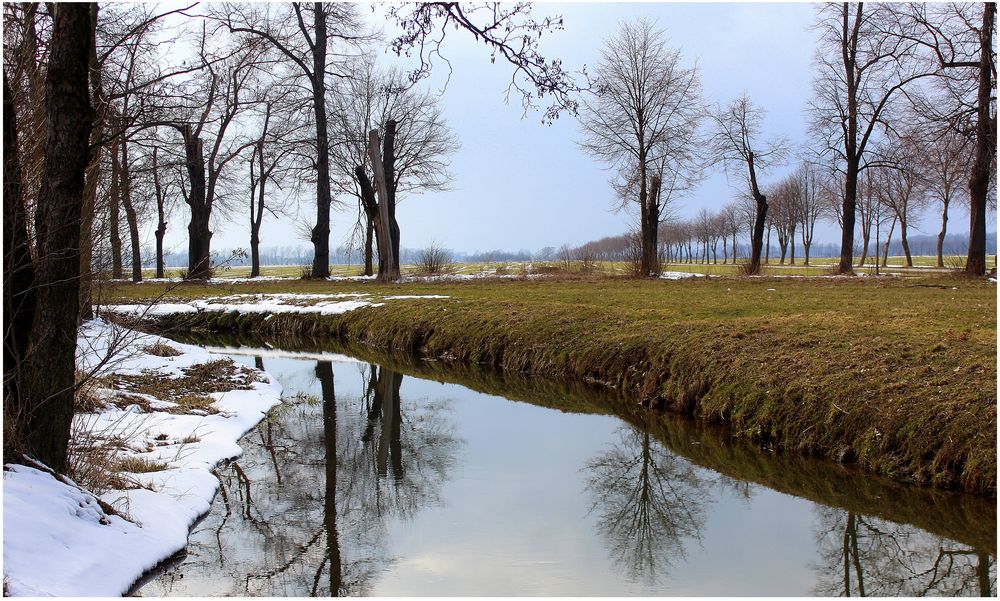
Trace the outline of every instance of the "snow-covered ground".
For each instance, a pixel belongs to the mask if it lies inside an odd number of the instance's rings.
[[[662,271],[659,276],[661,279],[672,280],[676,280],[699,277],[706,277],[705,274],[687,272],[667,271]]]
[[[95,496],[64,478],[55,477],[41,466],[5,464],[3,483],[4,536],[3,549],[5,591],[18,596],[110,596],[124,594],[141,575],[186,546],[189,527],[208,510],[219,484],[211,471],[220,461],[241,455],[238,439],[260,421],[271,407],[280,402],[281,386],[266,373],[255,370],[244,374],[250,388],[211,393],[213,413],[198,410],[178,411],[177,404],[137,393],[134,398],[146,402],[145,410],[137,403],[118,408],[114,405],[74,417],[74,444],[87,437],[120,441],[114,455],[118,459],[158,464],[162,470],[125,474],[136,488],[112,489]],[[116,327],[99,319],[84,324],[78,337],[78,368],[104,377],[110,374],[152,375],[164,379],[184,376],[183,369],[222,358],[203,349]],[[166,357],[145,352],[156,344],[171,346],[179,354]],[[107,514],[101,507],[98,498],[122,515]]]
[[[416,295],[382,296],[364,293],[310,294],[296,293],[278,293],[264,294],[240,294],[193,300],[186,303],[161,303],[149,306],[139,304],[117,305],[109,305],[102,308],[104,312],[123,315],[151,317],[186,313],[209,312],[223,312],[285,314],[313,314],[328,315],[339,314],[365,307],[378,307],[384,305],[385,301],[421,299],[446,299],[450,297],[439,295]]]

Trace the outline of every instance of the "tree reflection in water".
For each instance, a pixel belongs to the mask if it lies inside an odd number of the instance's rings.
[[[455,454],[462,441],[456,437],[447,402],[400,399],[401,373],[367,364],[360,368],[363,394],[337,399],[333,364],[319,360],[314,369],[320,396],[299,396],[275,409],[266,421],[244,440],[245,455],[218,470],[223,511],[214,510],[195,531],[187,557],[141,591],[153,595],[215,594],[237,596],[322,596],[365,595],[370,589],[374,576],[393,563],[388,553],[388,527],[393,520],[407,520],[423,508],[438,502],[441,488],[455,462]]]
[[[995,558],[988,553],[935,536],[913,527],[838,509],[816,505],[817,545],[820,562],[816,567],[818,577],[815,592],[822,595],[859,596],[991,596],[996,594]]]
[[[715,579],[699,581],[701,574],[714,573],[737,594],[748,583],[725,580],[771,542],[793,550],[773,575],[761,573],[756,585],[782,592],[811,592],[827,595],[995,595],[996,561],[988,537],[974,533],[955,542],[945,535],[994,512],[976,512],[976,504],[951,503],[946,495],[915,505],[931,516],[959,515],[958,527],[941,528],[942,537],[888,519],[908,519],[889,498],[899,487],[839,476],[817,464],[772,459],[701,430],[690,431],[660,420],[648,428],[638,418],[613,432],[615,421],[597,438],[569,451],[588,490],[599,542],[579,539],[574,531],[572,540],[607,555],[626,579],[649,585],[622,587],[623,591],[661,594],[668,575],[688,590],[717,590]],[[410,519],[421,533],[441,515],[419,512],[439,503],[463,442],[455,433],[457,419],[476,433],[477,420],[492,420],[496,414],[452,413],[448,401],[405,398],[400,392],[404,378],[399,372],[367,364],[336,364],[296,359],[267,367],[297,366],[281,379],[290,389],[312,393],[290,397],[240,443],[246,454],[217,470],[222,486],[212,512],[193,531],[187,557],[140,590],[151,595],[306,596],[366,595],[395,563],[393,538]],[[777,493],[814,513],[814,537],[807,531],[776,531],[776,541],[762,542],[757,535],[714,531],[701,538],[707,523],[719,521],[738,507],[740,518],[770,524],[757,513],[772,511]],[[471,529],[468,540],[500,560],[508,558],[492,538]],[[453,499],[460,518],[464,503],[478,503],[477,491],[461,474],[457,488],[472,490]],[[513,507],[495,520],[531,518],[533,496]],[[493,477],[519,479],[517,462],[505,466]],[[505,430],[493,429],[503,445],[522,445]],[[467,457],[474,468],[484,459],[477,444]],[[563,525],[568,532],[580,524],[575,511]],[[705,545],[707,554],[691,553],[693,543]],[[400,561],[401,574],[413,574],[412,565]],[[551,553],[566,552],[562,541],[556,540]],[[613,442],[592,456],[609,433]],[[755,560],[752,567],[759,571],[772,564]],[[450,585],[446,573],[440,582],[443,591]],[[885,510],[885,519],[866,515]],[[607,577],[597,569],[594,578]]]
[[[709,505],[719,498],[720,489],[726,489],[734,499],[752,500],[754,488],[748,483],[699,468],[674,454],[640,427],[630,425],[619,430],[619,442],[592,458],[585,467],[588,490],[592,497],[592,512],[598,513],[597,527],[615,563],[629,579],[662,582],[678,562],[686,558],[686,544],[700,540]],[[817,578],[813,593],[824,595],[865,596],[991,596],[996,594],[996,559],[988,550],[976,549],[927,532],[916,527],[818,504],[814,505],[818,562],[812,561]]]
[[[702,476],[702,471],[667,450],[646,432],[631,425],[620,429],[620,442],[590,460],[585,467],[587,474],[587,487],[593,498],[592,510],[599,514],[598,528],[616,564],[633,580],[641,578],[653,583],[665,576],[676,560],[685,558],[685,545],[688,540],[699,540],[705,517],[705,509],[710,500],[709,489],[714,480]]]

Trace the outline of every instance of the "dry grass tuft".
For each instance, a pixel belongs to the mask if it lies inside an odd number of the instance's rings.
[[[192,394],[190,395],[183,395],[172,400],[177,403],[177,407],[172,407],[166,410],[168,413],[182,414],[191,413],[193,409],[212,414],[218,413],[218,410],[213,407],[214,399],[205,395]]]
[[[116,457],[112,459],[109,468],[112,472],[143,473],[148,473],[162,471],[168,467],[166,463],[149,459],[142,457],[133,455]]]
[[[239,365],[228,359],[221,359],[205,363],[194,365],[183,370],[184,375],[176,378],[165,377],[157,372],[149,371],[139,375],[129,374],[114,374],[106,378],[108,387],[134,393],[148,395],[158,399],[175,403],[180,406],[169,411],[175,413],[185,413],[194,409],[213,412],[211,393],[250,389],[258,377],[256,372]]]
[[[154,344],[143,347],[143,351],[151,355],[162,357],[173,357],[181,355],[182,352],[167,344],[158,341]]]

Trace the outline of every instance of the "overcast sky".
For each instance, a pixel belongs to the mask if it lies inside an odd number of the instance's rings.
[[[441,98],[448,121],[463,145],[451,162],[452,190],[403,198],[397,212],[403,247],[420,248],[434,240],[454,250],[529,249],[580,243],[626,231],[634,221],[634,215],[613,212],[608,170],[579,150],[580,130],[574,116],[565,114],[552,126],[543,125],[540,112],[523,115],[519,100],[505,105],[504,95],[512,68],[500,61],[491,66],[487,49],[461,31],[449,31],[443,50],[454,70]],[[541,50],[546,57],[559,57],[569,71],[595,64],[602,41],[615,32],[620,21],[644,17],[653,18],[666,33],[671,46],[681,48],[684,63],[698,65],[706,99],[712,104],[728,102],[746,90],[754,103],[767,109],[765,131],[786,136],[796,145],[808,143],[806,106],[811,94],[812,65],[816,34],[809,28],[815,17],[813,4],[536,3],[532,11],[537,16],[562,14],[565,29],[542,38]],[[737,195],[740,183],[717,170],[675,208],[679,216],[693,216],[702,206],[717,209]],[[298,234],[291,218],[265,217],[261,246],[310,244]],[[217,249],[248,246],[246,220],[239,215],[227,223],[216,223],[212,244]],[[333,216],[331,245],[342,245],[356,219],[354,202]],[[168,242],[175,250],[186,246],[184,221],[174,218]],[[839,242],[839,231],[833,223],[817,227],[817,242]],[[913,234],[937,232],[937,217],[929,213]],[[440,63],[427,84],[439,91],[448,72]],[[968,217],[962,209],[952,209],[953,231],[960,232]],[[377,52],[386,63],[399,60],[380,47]],[[768,173],[764,182],[780,178],[788,168]],[[303,206],[304,216],[313,219],[314,207]]]

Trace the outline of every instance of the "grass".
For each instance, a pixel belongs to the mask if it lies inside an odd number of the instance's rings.
[[[102,378],[102,385],[107,388],[130,393],[148,395],[158,399],[175,403],[178,406],[167,410],[173,413],[187,413],[196,410],[212,413],[217,412],[212,406],[214,400],[208,395],[215,392],[251,389],[256,376],[252,371],[237,365],[230,359],[221,359],[191,366],[182,370],[183,376],[175,378],[169,378],[153,371],[137,374],[113,374]]]
[[[172,325],[247,332],[298,333],[337,337],[382,350],[403,350],[465,364],[484,363],[510,372],[565,376],[615,386],[651,412],[676,411],[707,421],[724,423],[734,435],[760,444],[843,461],[897,479],[996,495],[996,286],[984,281],[937,275],[917,278],[720,278],[667,281],[632,280],[595,275],[561,279],[407,283],[392,285],[391,294],[448,294],[449,300],[392,303],[334,316],[278,316],[216,314],[177,318]],[[185,284],[172,291],[169,300],[242,292],[381,292],[387,289],[370,282],[285,281],[219,285]],[[161,285],[120,285],[110,292],[122,302],[151,298],[163,290]]]
[[[143,457],[132,455],[120,457],[113,459],[109,467],[112,472],[141,473],[146,473],[162,471],[168,468],[167,463],[151,460]]]
[[[157,341],[156,343],[144,347],[143,351],[151,355],[162,357],[171,357],[180,356],[182,353],[178,350],[167,344]]]

